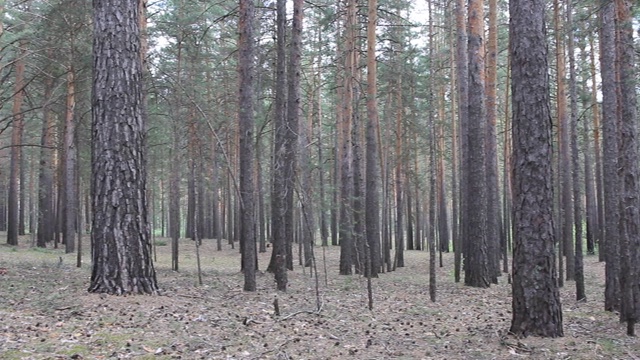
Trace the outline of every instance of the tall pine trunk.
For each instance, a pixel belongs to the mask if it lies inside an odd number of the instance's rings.
[[[26,44],[20,40],[19,47],[18,57],[15,62],[15,82],[12,112],[13,116],[12,121],[11,154],[9,175],[8,204],[8,209],[7,244],[12,245],[18,245],[19,225],[19,208],[24,205],[19,203],[19,183],[20,175],[22,171],[22,143],[24,128],[24,115],[22,112],[22,106],[25,93],[24,89],[25,85],[24,75],[25,71]]]

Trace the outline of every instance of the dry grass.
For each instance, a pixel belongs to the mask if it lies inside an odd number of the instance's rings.
[[[432,304],[428,295],[428,254],[424,252],[407,252],[407,267],[373,280],[375,303],[374,311],[367,310],[366,281],[359,276],[337,276],[338,248],[327,248],[327,284],[323,273],[322,248],[316,248],[320,278],[321,311],[316,313],[315,279],[299,266],[290,274],[288,293],[276,293],[272,274],[259,273],[257,293],[243,293],[238,252],[226,245],[223,251],[217,252],[213,241],[206,241],[201,250],[205,285],[198,288],[195,267],[195,250],[191,240],[181,243],[181,272],[170,271],[169,246],[158,246],[157,276],[164,293],[159,296],[114,297],[87,293],[90,270],[87,253],[83,268],[75,268],[75,255],[58,250],[0,246],[0,268],[6,268],[6,274],[0,273],[0,359],[93,359],[106,358],[167,359],[581,359],[640,359],[640,340],[626,337],[616,315],[603,311],[603,265],[594,257],[585,258],[588,299],[587,303],[576,303],[572,281],[562,290],[565,337],[557,339],[516,339],[506,334],[511,320],[510,287],[503,276],[501,284],[485,290],[469,288],[453,282],[452,256],[444,254],[445,267],[438,269],[438,301]],[[273,300],[278,297],[282,316],[274,316]],[[260,255],[260,268],[266,268],[269,253]]]

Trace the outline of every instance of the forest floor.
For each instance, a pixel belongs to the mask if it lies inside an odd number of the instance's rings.
[[[89,253],[80,269],[75,266],[75,255],[60,250],[0,245],[0,359],[399,359],[640,359],[640,340],[625,336],[625,326],[619,323],[617,315],[603,311],[604,267],[594,256],[584,258],[588,301],[579,303],[574,300],[574,283],[569,281],[561,291],[565,336],[557,339],[526,338],[518,339],[507,333],[511,319],[510,287],[505,274],[499,284],[488,289],[469,288],[453,281],[453,255],[444,253],[444,266],[437,271],[437,302],[431,302],[428,293],[428,252],[408,251],[405,258],[407,266],[373,279],[374,311],[367,310],[366,280],[362,276],[338,276],[339,248],[315,249],[318,261],[320,311],[317,311],[316,280],[309,277],[309,270],[298,266],[290,273],[287,293],[277,293],[272,274],[261,272],[257,276],[258,290],[254,293],[242,292],[243,276],[239,271],[239,252],[225,244],[224,251],[215,251],[215,242],[206,240],[201,248],[204,286],[198,286],[194,242],[185,240],[181,245],[180,272],[170,271],[170,248],[168,240],[158,239],[156,270],[162,294],[157,296],[111,296],[87,293],[90,276]],[[267,267],[269,256],[268,252],[259,256],[260,269]],[[274,298],[279,302],[280,316],[274,314]],[[322,257],[326,257],[326,278]]]

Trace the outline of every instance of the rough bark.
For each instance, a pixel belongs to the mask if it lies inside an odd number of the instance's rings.
[[[489,0],[489,23],[486,59],[486,116],[487,120],[486,124],[485,139],[487,195],[487,240],[490,264],[490,275],[493,283],[497,283],[497,278],[500,274],[500,233],[499,228],[500,218],[498,169],[497,136],[497,55],[498,49],[497,0]]]
[[[404,195],[405,191],[403,186],[404,182],[403,157],[403,146],[404,136],[403,115],[404,109],[402,99],[402,77],[401,74],[398,78],[396,86],[396,106],[395,110],[396,114],[396,124],[395,177],[396,216],[395,221],[395,250],[394,269],[397,267],[404,267],[404,249],[405,247],[403,223],[404,225]]]
[[[65,212],[63,228],[63,240],[65,244],[65,253],[75,252],[75,239],[78,203],[77,190],[77,174],[77,151],[75,134],[76,132],[75,109],[75,73],[73,67],[68,69],[67,78],[66,108],[65,119],[64,150],[64,177],[64,182]]]
[[[615,39],[615,13],[614,2],[607,0],[601,0],[600,58],[602,86],[602,121],[603,143],[603,174],[605,227],[604,242],[606,263],[605,268],[605,311],[619,311],[620,305],[619,257],[618,241],[619,237],[618,223],[619,219],[618,194],[619,181],[617,176],[618,170],[618,131],[616,78],[615,67],[616,62]]]
[[[465,0],[457,0],[455,9],[456,15],[456,26],[457,32],[456,51],[457,87],[458,107],[459,139],[456,144],[460,149],[460,176],[459,180],[461,191],[459,205],[459,225],[460,232],[458,238],[459,245],[456,250],[455,259],[455,273],[460,274],[461,260],[463,253],[468,251],[468,244],[467,237],[469,232],[469,228],[466,220],[468,191],[466,187],[468,174],[469,156],[469,151],[466,145],[467,141],[469,115],[468,102],[468,57],[467,20]],[[463,267],[466,269],[466,261]],[[458,274],[457,279],[459,280],[460,276]]]
[[[53,241],[55,215],[54,211],[53,174],[53,165],[54,127],[55,121],[50,105],[52,99],[53,85],[53,78],[47,77],[45,81],[44,93],[43,120],[41,142],[39,175],[38,202],[38,216],[37,247],[45,247],[47,242]]]
[[[574,268],[574,277],[576,284],[576,299],[579,301],[586,299],[584,277],[583,254],[583,212],[582,208],[583,200],[580,178],[581,169],[578,148],[578,106],[577,89],[574,36],[573,23],[573,12],[571,0],[566,0],[567,22],[567,33],[569,40],[567,41],[569,65],[570,125],[571,139],[570,143],[571,147],[572,175],[574,226],[575,231],[574,236],[575,245]]]
[[[589,38],[590,47],[593,51],[590,51],[590,68],[592,84],[591,97],[591,102],[593,110],[593,131],[595,162],[595,172],[597,208],[597,227],[595,231],[596,241],[598,248],[598,253],[599,261],[604,261],[605,257],[604,236],[605,232],[604,195],[602,171],[603,167],[602,162],[601,130],[600,119],[600,106],[597,99],[598,89],[598,84],[596,80],[595,57],[595,51],[593,35],[591,32]]]
[[[341,135],[340,180],[340,211],[339,218],[340,266],[339,274],[344,275],[352,275],[353,255],[354,245],[352,235],[353,224],[352,219],[351,198],[353,194],[352,149],[351,137],[353,116],[354,84],[356,61],[355,43],[356,39],[356,22],[357,12],[355,0],[349,0],[347,4],[345,26],[345,38],[343,80],[342,100],[341,131]]]
[[[274,273],[277,289],[281,291],[286,291],[287,285],[286,252],[286,231],[285,231],[287,211],[286,197],[287,187],[285,166],[286,160],[286,72],[286,41],[285,37],[286,29],[286,0],[278,0],[276,4],[276,67],[274,128],[274,151],[272,169],[271,221],[271,236],[273,248],[267,271]]]
[[[286,264],[288,269],[293,270],[293,260],[292,245],[294,241],[294,210],[295,206],[294,198],[296,179],[298,137],[299,122],[301,117],[301,68],[302,46],[303,6],[303,0],[293,0],[293,15],[291,31],[291,38],[289,46],[289,55],[287,71],[287,88],[288,86],[287,99],[286,150],[285,172],[284,176],[289,190],[285,195],[287,213],[285,219],[286,245],[287,253]]]
[[[510,5],[511,53],[513,116],[514,229],[514,240],[512,320],[510,331],[517,336],[533,335],[547,337],[563,336],[562,313],[554,263],[554,231],[552,171],[551,119],[549,111],[550,104],[545,21],[545,2],[541,0],[511,0]]]
[[[490,267],[488,252],[492,250],[488,247],[487,236],[487,199],[486,195],[485,138],[486,109],[485,103],[484,30],[483,0],[469,0],[469,29],[468,39],[469,67],[469,93],[468,114],[469,118],[467,135],[468,157],[469,164],[466,188],[468,195],[464,220],[467,224],[469,230],[465,235],[469,250],[465,255],[465,285],[476,287],[489,287],[491,279]]]
[[[377,277],[380,270],[380,232],[379,179],[378,146],[377,142],[378,137],[376,132],[379,127],[377,100],[377,65],[375,52],[376,48],[377,4],[377,0],[368,0],[367,47],[367,105],[366,142],[366,167],[365,174],[366,178],[365,203],[365,209],[366,237],[369,250],[370,266],[366,275],[370,277]]]
[[[635,336],[635,325],[640,316],[640,282],[638,278],[640,254],[640,201],[639,172],[637,104],[636,83],[636,70],[633,31],[631,10],[632,4],[630,0],[615,0],[618,30],[617,43],[617,50],[620,78],[619,86],[621,119],[619,123],[618,174],[620,181],[620,221],[619,225],[620,237],[620,255],[621,265],[620,272],[621,306],[620,320],[627,322],[627,335]]]
[[[239,75],[238,127],[239,137],[239,162],[240,222],[240,240],[242,247],[242,266],[244,274],[244,291],[256,291],[256,258],[254,202],[254,181],[253,176],[254,156],[253,152],[254,142],[254,95],[253,91],[255,67],[254,60],[254,35],[255,7],[252,0],[240,0],[239,17],[238,71]]]
[[[572,193],[571,142],[571,135],[570,120],[567,112],[565,58],[565,53],[564,46],[565,38],[563,34],[564,28],[562,24],[562,12],[560,0],[554,0],[554,17],[556,52],[557,82],[557,113],[559,133],[559,147],[560,155],[559,170],[561,177],[561,206],[560,210],[562,225],[562,230],[561,245],[566,258],[566,280],[573,280],[575,276],[575,269],[573,245],[574,233],[574,213]]]
[[[12,112],[13,116],[12,120],[11,153],[9,176],[8,202],[7,237],[7,244],[12,245],[18,245],[19,223],[19,207],[23,206],[19,202],[19,181],[22,170],[22,141],[24,129],[24,116],[22,112],[22,106],[25,94],[24,91],[25,82],[24,77],[25,68],[26,44],[21,40],[19,47],[18,57],[15,62],[15,79],[13,103]]]
[[[93,265],[89,292],[116,294],[156,293],[158,289],[155,273],[150,254],[150,233],[148,224],[144,135],[146,131],[143,119],[142,68],[140,53],[139,5],[137,0],[95,0],[93,4],[94,41],[93,48],[94,57],[92,107],[93,129],[92,154],[92,199],[93,216],[91,237],[93,248],[92,257]]]

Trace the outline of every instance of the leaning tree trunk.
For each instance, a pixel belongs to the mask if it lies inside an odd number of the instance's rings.
[[[140,57],[139,5],[137,0],[95,0],[93,4],[94,12],[94,36],[93,51],[94,57],[92,107],[93,128],[92,167],[92,197],[93,219],[92,223],[93,265],[89,292],[116,294],[156,293],[158,288],[154,269],[150,254],[150,235],[147,216],[146,171],[144,137],[146,128],[143,120],[142,64]]]

